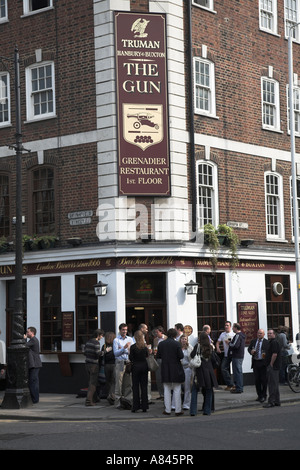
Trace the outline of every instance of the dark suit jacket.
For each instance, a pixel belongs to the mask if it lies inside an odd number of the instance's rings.
[[[42,364],[39,353],[39,342],[38,340],[34,335],[26,344],[29,349],[29,357],[28,362],[29,360],[28,367],[29,369],[34,368],[41,368]]]
[[[183,355],[182,349],[178,341],[177,341],[172,338],[167,338],[166,340],[162,341],[158,344],[158,348],[157,357],[162,359],[161,370],[161,379],[163,383],[183,383],[185,380],[185,376],[181,361],[184,356]]]
[[[269,344],[268,340],[264,338],[262,344],[261,351],[263,351],[266,353],[269,346]],[[248,352],[251,354],[252,349],[255,348],[256,342],[257,342],[257,338],[256,338],[252,340],[248,348]],[[252,354],[251,357],[252,355],[251,368],[253,368],[254,359]],[[264,365],[266,365],[265,359],[262,359],[263,362],[261,363]]]

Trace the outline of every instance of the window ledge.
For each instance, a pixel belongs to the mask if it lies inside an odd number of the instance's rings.
[[[266,238],[266,242],[285,243],[285,244],[289,243],[288,240],[279,238]]]
[[[210,118],[218,120],[220,119],[217,115],[213,114],[207,114],[196,110],[195,109],[194,114],[201,116]]]
[[[30,124],[38,122],[47,120],[52,119],[56,119],[57,117],[57,115],[53,115],[51,116],[40,117],[37,119],[31,119],[24,121],[24,124]]]
[[[281,134],[285,133],[282,130],[273,128],[266,127],[262,126],[262,130],[273,132]]]
[[[51,6],[41,9],[33,11],[28,12],[23,14],[22,16],[21,14],[21,18],[23,18],[34,15],[45,12],[51,10],[55,9],[54,8],[53,6]]]

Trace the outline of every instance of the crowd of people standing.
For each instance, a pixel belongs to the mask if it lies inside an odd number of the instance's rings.
[[[214,389],[219,388],[217,377],[219,373],[226,390],[236,394],[243,393],[243,363],[245,350],[251,355],[251,365],[253,369],[257,401],[264,403],[264,407],[280,406],[279,386],[283,360],[287,355],[285,351],[290,348],[287,340],[279,335],[285,334],[282,327],[276,332],[269,328],[267,340],[263,330],[259,328],[257,335],[246,349],[245,342],[246,338],[239,324],[226,321],[222,332],[214,343],[211,337],[211,327],[205,324],[196,344],[190,344],[188,335],[184,333],[184,326],[180,322],[166,332],[161,325],[149,333],[147,325],[141,324],[132,336],[128,334],[128,324],[120,323],[118,334],[96,330],[91,340],[87,342],[85,350],[87,371],[89,378],[86,406],[94,406],[99,398],[96,393],[100,369],[104,368],[106,385],[106,397],[109,403],[119,409],[129,409],[134,413],[140,410],[147,412],[152,401],[151,394],[151,372],[148,360],[150,356],[154,356],[156,366],[155,373],[158,396],[157,400],[164,400],[163,414],[170,415],[174,409],[176,416],[181,416],[186,409],[191,416],[196,416],[198,407],[197,402],[199,391],[203,400],[202,413],[209,416],[214,409]],[[104,344],[101,349],[99,341],[103,337]],[[200,359],[194,360],[199,355]]]

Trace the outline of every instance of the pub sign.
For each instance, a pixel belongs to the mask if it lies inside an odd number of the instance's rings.
[[[170,196],[169,138],[167,92],[166,30],[166,16],[159,14],[151,14],[120,12],[115,12],[116,80],[117,87],[118,155],[119,194],[131,196],[137,195]]]

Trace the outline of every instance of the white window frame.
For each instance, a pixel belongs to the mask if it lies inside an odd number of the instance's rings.
[[[1,12],[1,8],[0,11],[0,23],[3,22],[7,21],[8,19],[8,13],[7,4],[7,0],[1,0],[1,4],[2,8],[4,6],[5,13],[2,17],[1,15],[2,14]]]
[[[208,10],[213,11],[213,0],[192,0],[192,4],[200,8],[202,8]],[[205,3],[203,5],[197,2],[201,2]]]
[[[293,25],[298,25],[296,24],[300,22],[300,13],[299,0],[284,0],[284,15],[285,33],[285,37],[288,38],[290,34],[289,35],[290,27]],[[299,34],[299,25],[292,29],[292,35],[293,39],[297,42],[299,42],[300,35]],[[293,5],[292,6],[292,2],[295,2],[295,8],[292,9]]]
[[[280,113],[279,90],[279,83],[275,80],[265,76],[261,77],[261,89],[262,111],[262,125],[263,129],[281,132],[280,125]],[[274,101],[265,99],[264,82],[268,83],[270,86],[274,86]],[[272,117],[273,115],[274,123],[272,124],[268,123],[265,118],[267,106],[268,107],[273,110]]]
[[[293,198],[292,181],[292,177],[290,177],[290,190],[291,210],[291,215],[292,235],[292,240],[294,241],[295,236],[294,235],[294,219],[293,206],[294,202]],[[299,237],[300,235],[300,177],[297,177],[297,205],[298,219]],[[299,190],[298,188],[299,186]]]
[[[28,122],[46,119],[56,117],[55,94],[55,79],[54,62],[50,61],[46,61],[44,62],[36,63],[28,67],[25,72],[26,74],[26,100],[27,120]],[[51,65],[51,70],[52,86],[48,88],[47,87],[43,88],[39,91],[32,91],[32,72],[34,69],[38,69],[42,67],[46,67]],[[45,92],[47,93],[49,92],[52,91],[53,99],[53,107],[52,111],[38,114],[34,114],[34,96]]]
[[[53,7],[53,0],[48,0],[48,5],[45,7],[40,8],[35,10],[32,9],[32,0],[23,0],[23,11],[24,15],[39,13],[39,12],[44,11],[48,9],[52,9]]]
[[[2,107],[6,105],[7,103],[8,120],[1,122],[0,120],[0,127],[3,127],[11,124],[11,115],[10,110],[11,106],[10,87],[10,76],[8,72],[0,72],[0,88],[1,86],[0,94],[0,98],[4,98],[3,99],[8,102],[2,103],[0,102],[1,114],[2,112]],[[4,95],[4,90],[3,89],[4,83],[2,80],[3,77],[6,77],[7,81],[7,83],[5,87],[6,88],[6,92]]]
[[[283,179],[281,175],[277,173],[273,172],[265,172],[265,201],[266,223],[266,234],[267,240],[272,241],[284,241],[284,215],[283,192]],[[273,180],[276,184],[270,181],[268,183],[268,177],[273,178]],[[275,189],[268,191],[268,185],[269,185]]]
[[[216,107],[215,84],[215,67],[214,63],[206,59],[198,57],[194,57],[194,99],[195,113],[212,117],[216,117]],[[208,85],[197,83],[197,70],[198,64],[202,64],[208,66],[209,74],[208,72],[209,81]],[[197,106],[198,99],[197,98],[197,89],[200,89],[208,93],[208,109],[204,109]]]
[[[219,222],[219,216],[218,193],[218,170],[217,165],[209,161],[205,160],[199,160],[196,162],[197,192],[197,213],[198,223],[197,225],[199,229],[203,228],[205,224],[210,223],[216,227],[218,226]],[[211,184],[207,181],[203,184],[199,184],[199,166],[205,165],[210,168],[211,172],[211,177],[212,181]],[[198,202],[203,195],[203,190],[205,190],[207,194],[203,197],[210,198],[211,203],[209,209],[211,212],[211,217],[204,215],[204,211],[207,210],[207,207],[203,209]]]
[[[294,105],[294,120],[295,128],[294,130],[295,136],[300,136],[300,87],[298,86],[293,86],[294,97],[293,101]],[[287,121],[288,133],[290,133],[290,109],[289,104],[290,106],[289,99],[289,85],[287,85]]]
[[[259,0],[259,26],[261,30],[272,34],[277,34],[278,30],[278,25],[277,4],[277,0]],[[264,25],[264,19],[268,17],[269,18],[270,26],[270,27]]]

